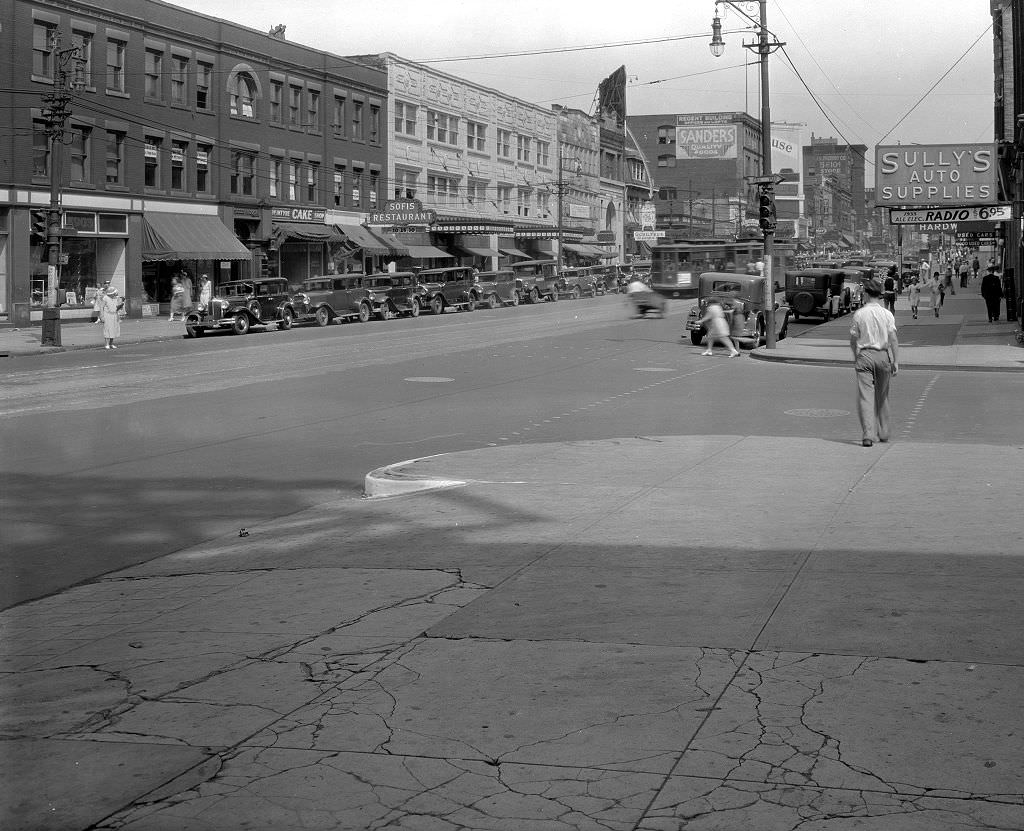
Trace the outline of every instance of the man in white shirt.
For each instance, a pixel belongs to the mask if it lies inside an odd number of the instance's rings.
[[[883,288],[878,278],[868,278],[863,284],[865,304],[854,313],[850,331],[850,345],[853,353],[858,387],[858,413],[862,429],[862,446],[871,447],[875,441],[887,442],[890,436],[888,399],[890,379],[898,373],[898,340],[894,315],[880,303]]]

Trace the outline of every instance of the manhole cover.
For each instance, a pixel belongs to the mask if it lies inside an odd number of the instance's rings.
[[[634,371],[649,372],[673,372],[676,370],[673,368],[659,367],[636,367]]]
[[[444,377],[420,376],[418,377],[409,377],[404,379],[405,381],[423,383],[443,383],[452,382],[454,378]]]
[[[807,409],[796,409],[785,411],[785,414],[796,416],[814,418],[831,418],[849,415],[849,411],[834,409],[819,409],[809,408]]]

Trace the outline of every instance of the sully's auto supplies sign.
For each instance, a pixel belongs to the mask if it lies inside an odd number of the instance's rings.
[[[997,198],[994,144],[962,144],[958,145],[915,145],[877,146],[876,151],[875,200],[877,205],[937,207],[993,204]]]
[[[677,115],[676,138],[676,158],[681,159],[693,160],[710,159],[733,159],[737,158],[738,130],[737,125],[724,120],[726,114]]]

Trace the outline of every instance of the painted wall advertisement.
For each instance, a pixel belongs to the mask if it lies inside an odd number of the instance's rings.
[[[736,159],[738,151],[738,125],[726,121],[727,114],[694,114],[692,115],[677,115],[676,138],[676,158],[690,160],[722,159]]]
[[[878,146],[876,150],[876,204],[895,206],[928,206],[935,207],[995,204],[997,197],[994,144],[977,144],[963,144]]]

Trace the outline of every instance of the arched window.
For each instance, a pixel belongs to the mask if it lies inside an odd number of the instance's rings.
[[[228,91],[231,115],[243,118],[253,119],[257,118],[257,102],[261,96],[261,87],[252,69],[248,65],[240,64],[234,68],[228,77]]]

